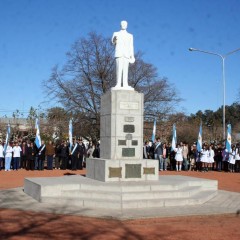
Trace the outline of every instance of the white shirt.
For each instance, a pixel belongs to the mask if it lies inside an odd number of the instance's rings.
[[[12,157],[13,148],[12,147],[8,145],[6,149],[6,153],[5,157]]]
[[[20,153],[22,150],[20,146],[14,146],[13,149],[13,157],[20,157]]]
[[[3,154],[4,148],[1,144],[0,147],[0,158],[3,158],[5,156]]]

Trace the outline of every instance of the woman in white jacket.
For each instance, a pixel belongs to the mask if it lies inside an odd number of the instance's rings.
[[[213,168],[214,158],[215,154],[213,148],[213,147],[211,144],[209,148],[208,162],[208,166],[207,170],[212,170]]]
[[[202,150],[201,151],[200,155],[201,154],[200,160],[201,164],[201,172],[209,171],[208,170],[207,168],[208,164],[209,159],[208,161],[209,152],[206,145],[204,145]]]

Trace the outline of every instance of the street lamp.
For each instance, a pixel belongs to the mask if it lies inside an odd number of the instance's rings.
[[[239,48],[227,53],[228,54],[222,55],[218,53],[212,52],[211,52],[194,48],[189,48],[189,51],[196,51],[208,54],[215,55],[221,58],[222,62],[222,73],[223,89],[223,138],[225,142],[225,134],[226,136],[225,131],[225,61],[226,57],[240,50],[240,48]]]

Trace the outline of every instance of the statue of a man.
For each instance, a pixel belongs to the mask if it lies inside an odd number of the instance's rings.
[[[129,63],[134,63],[135,61],[134,54],[133,39],[133,35],[129,33],[126,31],[127,27],[127,21],[121,21],[121,30],[118,32],[114,32],[112,38],[112,42],[115,46],[116,71],[116,86],[112,89],[116,90],[118,89],[135,90],[130,86],[128,84],[128,71]]]

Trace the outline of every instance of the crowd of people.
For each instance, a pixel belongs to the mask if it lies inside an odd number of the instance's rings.
[[[24,169],[33,171],[37,170],[41,171],[45,169],[49,170],[58,169],[64,170],[69,169],[74,171],[83,169],[86,165],[86,158],[100,158],[100,143],[94,144],[91,141],[84,144],[82,138],[74,139],[71,147],[69,142],[64,140],[54,143],[51,141],[41,141],[41,146],[38,148],[34,142],[19,139],[13,142],[8,142],[7,145],[0,141],[0,170],[4,169],[6,171]],[[192,171],[202,171],[200,172],[213,171],[240,172],[240,144],[232,145],[231,149],[229,152],[223,144],[210,144],[204,143],[201,150],[199,152],[195,143],[190,145],[185,142],[181,142],[174,147],[173,147],[168,143],[162,143],[158,137],[153,144],[150,140],[145,142],[143,148],[143,158],[148,159],[154,159],[159,161],[159,171]]]
[[[88,144],[84,144],[82,138],[77,139],[73,139],[73,143],[70,147],[70,143],[64,140],[55,142],[54,144],[51,140],[46,142],[42,140],[41,144],[38,148],[34,142],[19,139],[13,142],[8,142],[6,146],[3,142],[0,141],[0,170],[10,171],[12,170],[16,171],[20,169],[32,170],[37,170],[41,171],[45,169],[49,170],[58,169],[67,170],[65,169],[76,170],[82,170],[86,163],[85,159],[88,157],[93,157],[100,158],[100,149],[99,144],[94,144],[90,141]]]
[[[162,143],[158,137],[154,143],[150,141],[145,141],[143,149],[143,157],[146,159],[155,159],[159,161],[159,171],[165,171],[169,170],[176,171],[199,171],[203,172],[214,171],[237,172],[240,172],[240,144],[232,144],[230,152],[222,143],[216,144],[211,144],[203,143],[202,149],[197,150],[196,143],[190,145],[185,142],[178,143],[176,147],[172,147],[171,144],[166,143]]]

